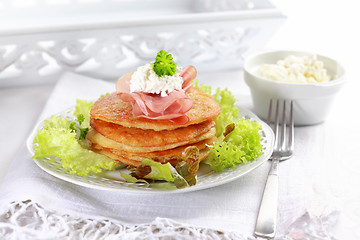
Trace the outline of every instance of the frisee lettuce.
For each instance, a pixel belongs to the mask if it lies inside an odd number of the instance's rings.
[[[81,127],[85,128],[89,128],[90,126],[90,111],[93,104],[93,102],[89,102],[85,100],[77,99],[75,109],[73,115],[77,117]],[[81,116],[80,118],[79,120],[79,115]]]
[[[195,81],[193,86],[199,89],[212,96],[214,99],[219,104],[221,108],[221,112],[220,114],[215,120],[216,126],[215,124],[216,130],[216,137],[220,137],[224,131],[225,127],[230,123],[234,122],[234,120],[238,118],[240,111],[235,105],[236,99],[227,88],[223,89],[217,88],[215,93],[213,94],[212,95],[212,90],[210,86],[203,84],[199,84],[198,81]]]
[[[259,132],[261,125],[257,122],[243,118],[239,118],[240,110],[234,105],[236,100],[229,90],[226,89],[222,90],[218,88],[212,95],[211,87],[204,84],[199,84],[196,80],[194,86],[195,87],[209,94],[217,101],[221,108],[221,114],[215,119],[216,127],[216,136],[218,137],[218,141],[213,144],[209,155],[204,162],[210,165],[216,172],[220,172],[228,168],[254,160],[262,154],[261,135]],[[234,123],[234,128],[231,128],[231,132],[224,137],[223,135],[227,125]]]
[[[257,122],[256,122],[242,118],[238,119],[234,122],[235,128],[222,140],[215,142],[211,149],[210,153],[206,160],[206,161],[215,171],[220,172],[225,169],[235,167],[236,165],[243,164],[253,160],[262,155],[261,136],[259,133],[259,129],[261,129],[261,125]]]
[[[82,176],[86,176],[91,172],[98,173],[104,170],[112,170],[119,166],[118,163],[101,154],[98,154],[86,148],[86,144],[82,141],[79,140],[79,135],[77,135],[82,133],[77,131],[72,121],[66,118],[58,117],[53,115],[49,120],[45,120],[43,128],[39,130],[33,141],[33,145],[35,153],[33,158],[38,159],[42,158],[55,157],[59,158],[64,169],[69,171],[70,173]],[[77,104],[74,114],[83,115],[83,117],[80,117],[81,123],[76,123],[76,127],[78,128],[82,126],[90,126],[89,123],[90,118],[89,115],[91,104],[85,101],[79,100]]]

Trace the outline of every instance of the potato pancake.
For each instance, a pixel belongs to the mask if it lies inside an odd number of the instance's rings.
[[[131,103],[122,101],[116,92],[101,98],[95,102],[90,112],[92,118],[121,125],[125,127],[133,128],[150,129],[157,131],[166,130],[172,130],[180,127],[184,127],[195,124],[202,123],[202,122],[215,119],[219,115],[221,110],[217,102],[209,95],[195,88],[192,88],[185,94],[193,100],[193,108],[186,114],[189,118],[189,122],[184,125],[175,124],[167,120],[156,120],[133,116]]]
[[[118,155],[108,151],[102,150],[97,150],[95,149],[96,152],[104,155],[116,161],[122,162],[123,163],[127,165],[133,166],[137,166],[141,165],[142,159],[145,159],[143,158],[138,160],[130,159],[126,157]],[[170,158],[166,159],[165,158],[161,159],[154,159],[154,160],[163,164],[168,162],[173,165],[175,165],[178,160],[176,159],[178,158]],[[199,160],[201,161],[205,159],[208,155],[210,153],[210,149],[207,147],[199,151],[200,155],[199,156]]]
[[[86,137],[91,143],[99,145],[104,148],[116,149],[128,152],[146,153],[147,152],[162,151],[174,148],[180,146],[192,144],[207,139],[212,138],[215,134],[216,130],[213,126],[209,131],[196,137],[186,141],[180,142],[175,142],[171,144],[155,146],[146,147],[130,146],[126,144],[117,142],[110,139],[97,132],[95,129],[91,128],[88,133]],[[146,140],[151,141],[151,138]]]
[[[95,144],[92,146],[94,149],[103,150],[114,153],[114,154],[131,159],[141,161],[141,159],[148,158],[155,160],[158,159],[175,159],[173,158],[181,157],[182,152],[188,147],[190,146],[194,146],[201,150],[208,146],[209,145],[213,144],[216,139],[215,137],[208,139],[192,144],[181,146],[174,148],[162,151],[156,151],[152,152],[140,153],[128,152],[116,149],[104,148],[102,146]]]
[[[215,126],[215,122],[211,120],[205,122],[171,130],[156,131],[149,129],[150,130],[145,130],[137,128],[130,128],[96,119],[91,119],[90,125],[99,133],[105,137],[114,141],[125,144],[128,146],[139,147],[149,147],[164,146],[176,143],[185,143],[191,141],[191,140],[200,136],[207,132]]]

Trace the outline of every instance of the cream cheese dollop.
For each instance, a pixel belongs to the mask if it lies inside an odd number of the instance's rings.
[[[155,94],[159,94],[163,97],[166,97],[169,93],[173,91],[182,89],[183,79],[180,75],[182,71],[182,67],[177,67],[176,73],[171,76],[165,75],[160,77],[154,72],[153,67],[153,63],[148,63],[144,65],[139,67],[132,75],[130,82],[130,92],[142,92]]]
[[[323,62],[318,60],[316,55],[308,55],[300,57],[291,55],[284,59],[279,61],[275,64],[264,64],[260,66],[260,74],[265,78],[271,80],[283,82],[298,83],[314,83],[327,82],[331,80],[330,76],[328,75]]]

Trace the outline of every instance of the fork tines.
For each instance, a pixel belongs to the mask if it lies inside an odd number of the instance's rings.
[[[286,100],[282,100],[277,99],[275,109],[275,118],[273,124],[273,130],[275,134],[275,138],[274,151],[292,151],[294,146],[294,128],[293,107],[293,101],[290,101],[290,108],[291,109],[287,110],[287,105],[288,105]],[[273,107],[273,99],[270,100],[267,123],[270,127],[272,121]],[[283,106],[282,109],[282,113],[280,110],[280,105],[281,100]],[[287,125],[288,121],[288,136],[286,139]],[[287,112],[289,112],[289,116],[287,116]]]

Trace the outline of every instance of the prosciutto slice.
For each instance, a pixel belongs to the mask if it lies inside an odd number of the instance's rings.
[[[185,124],[190,120],[186,114],[193,106],[192,100],[185,95],[188,90],[192,85],[191,81],[195,79],[196,75],[196,70],[192,65],[184,68],[183,72],[180,75],[183,79],[182,89],[170,92],[167,96],[163,97],[158,94],[153,94],[142,92],[130,92],[130,81],[133,73],[126,74],[119,79],[118,80],[116,86],[116,90],[122,100],[126,102],[131,102],[134,116],[160,120],[168,120],[177,124]]]

